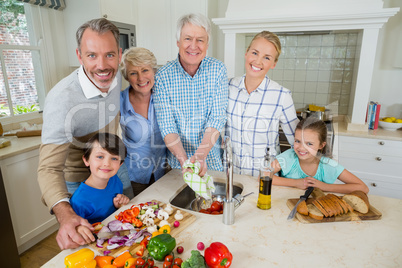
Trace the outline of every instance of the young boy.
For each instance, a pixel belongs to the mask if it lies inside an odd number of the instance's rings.
[[[123,185],[116,174],[124,160],[126,155],[126,149],[124,144],[118,136],[108,133],[97,133],[87,141],[85,152],[84,151],[83,160],[86,166],[89,167],[91,173],[88,179],[80,184],[78,188],[70,199],[71,206],[78,215],[86,219],[91,223],[99,222],[103,220],[122,206],[129,202],[129,198],[122,194],[123,190]],[[79,226],[77,230],[84,238],[92,237],[91,231],[87,227]]]

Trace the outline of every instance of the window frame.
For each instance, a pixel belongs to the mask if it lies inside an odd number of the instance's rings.
[[[48,11],[40,7],[25,3],[24,6],[30,42],[30,46],[22,45],[0,45],[0,48],[2,63],[1,62],[3,72],[6,71],[3,59],[3,50],[8,50],[12,49],[17,50],[24,50],[37,51],[39,55],[38,56],[33,55],[32,59],[34,67],[34,73],[36,82],[36,86],[40,111],[23,114],[15,114],[5,117],[0,118],[0,123],[4,126],[11,125],[10,130],[15,128],[12,124],[30,121],[37,121],[42,119],[42,111],[44,106],[45,98],[52,85],[52,79],[50,79],[50,75],[49,66],[55,66],[55,62],[52,63],[49,59],[52,59],[53,49],[51,34],[49,23],[51,16]],[[11,98],[7,81],[5,80],[8,101],[10,104]],[[7,79],[7,74],[3,73],[4,78]]]

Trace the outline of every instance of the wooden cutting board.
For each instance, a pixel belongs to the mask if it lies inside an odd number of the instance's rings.
[[[180,226],[176,228],[173,224],[175,220],[174,215],[178,209],[172,205],[173,210],[173,214],[170,215],[168,221],[171,227],[171,234],[174,238],[176,236],[196,220],[196,216],[184,210],[180,210],[184,218],[180,221]],[[140,244],[135,243],[129,247],[126,246],[111,250],[111,252],[107,255],[115,257],[119,255],[124,251],[129,250],[132,255],[137,258],[136,253],[140,248]],[[107,247],[108,243],[104,241],[103,248],[96,247],[96,242],[90,244],[91,247],[102,255],[105,250],[109,250],[105,247]],[[163,208],[167,205],[162,202],[155,200],[151,200],[151,202],[156,202]],[[157,224],[161,221],[155,217],[155,224]],[[146,254],[145,250],[144,255]]]
[[[382,215],[380,211],[379,211],[371,205],[370,206],[368,213],[364,214],[355,211],[353,212],[349,212],[345,214],[331,217],[325,217],[321,220],[317,220],[312,218],[308,216],[303,215],[297,212],[295,216],[300,222],[305,223],[322,223],[329,222],[352,221],[376,220],[381,219]],[[300,199],[296,198],[297,199],[287,199],[287,205],[291,211],[299,200]],[[308,198],[306,201],[307,204],[311,204],[314,198]]]

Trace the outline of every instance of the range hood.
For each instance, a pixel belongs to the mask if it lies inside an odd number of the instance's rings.
[[[284,0],[280,1],[268,0],[228,0],[228,6],[224,18],[211,19],[222,31],[224,35],[224,61],[228,71],[228,77],[242,75],[243,73],[246,34],[257,33],[266,30],[277,33],[296,32],[304,33],[311,32],[346,31],[357,30],[359,34],[360,57],[355,64],[358,68],[354,73],[348,114],[346,118],[347,129],[354,131],[367,130],[365,123],[366,112],[371,86],[371,79],[373,72],[379,32],[383,25],[398,12],[400,8],[383,8],[382,0],[340,0],[336,1],[330,0]]]

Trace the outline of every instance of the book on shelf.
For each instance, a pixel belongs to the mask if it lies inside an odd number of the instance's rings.
[[[366,120],[369,129],[377,129],[378,127],[379,117],[381,106],[378,102],[370,101],[370,104],[369,102],[368,107],[366,116]]]

